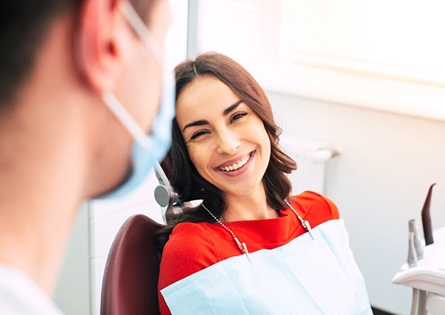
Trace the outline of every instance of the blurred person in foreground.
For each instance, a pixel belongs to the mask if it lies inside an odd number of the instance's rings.
[[[163,71],[164,39],[172,18],[168,0],[56,0],[34,1],[15,0],[1,2],[0,40],[2,47],[0,51],[0,314],[61,314],[51,300],[72,227],[81,203],[90,198],[112,198],[126,195],[145,178],[156,161],[161,160],[169,146],[170,136],[170,123],[173,113],[173,93],[163,88]]]

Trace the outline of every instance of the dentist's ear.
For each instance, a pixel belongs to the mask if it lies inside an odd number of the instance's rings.
[[[122,65],[121,43],[120,36],[126,33],[121,30],[126,26],[124,19],[120,10],[120,6],[123,0],[86,0],[82,6],[79,17],[79,27],[76,40],[77,58],[77,65],[84,78],[91,88],[101,94],[111,89],[116,81]]]

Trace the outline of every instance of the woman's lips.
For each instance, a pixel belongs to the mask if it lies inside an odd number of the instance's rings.
[[[222,166],[217,167],[218,170],[228,173],[237,171],[244,167],[247,163],[248,164],[251,159],[253,155],[254,151],[253,151],[243,157],[237,159],[232,161],[229,161],[229,163],[226,163]]]

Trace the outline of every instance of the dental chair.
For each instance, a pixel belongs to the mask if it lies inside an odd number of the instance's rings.
[[[140,314],[149,315],[158,315],[159,311],[157,286],[159,270],[159,260],[157,250],[156,232],[164,226],[141,214],[130,216],[120,229],[111,247],[105,269],[102,286],[100,315],[136,315]]]
[[[138,214],[128,218],[121,227],[116,236],[111,247],[106,263],[102,285],[100,313],[104,315],[159,315],[158,292],[157,287],[160,261],[158,251],[157,232],[166,225],[157,222],[142,214]],[[170,176],[171,164],[169,156],[167,156],[162,163],[155,166],[155,172],[160,184],[155,190],[155,198],[163,210],[164,223],[168,221],[174,208],[179,208],[173,205],[177,200],[177,195],[173,193],[166,173]]]

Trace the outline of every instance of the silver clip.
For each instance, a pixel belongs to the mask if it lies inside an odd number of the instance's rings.
[[[304,223],[306,229],[310,235],[313,240],[315,240],[315,238],[312,232],[312,231],[309,221],[305,220]]]
[[[242,246],[243,250],[249,262],[251,263],[251,262],[248,250],[246,245],[243,241]]]
[[[244,253],[249,261],[250,263],[251,261],[249,255],[249,254],[246,244],[243,242],[242,244],[234,235],[234,239],[238,246],[241,252]]]

